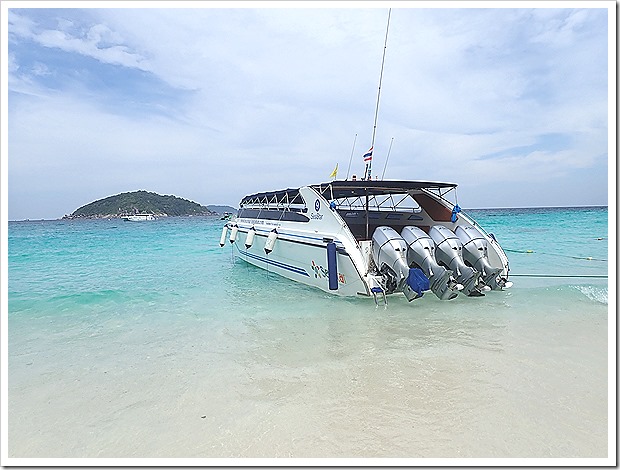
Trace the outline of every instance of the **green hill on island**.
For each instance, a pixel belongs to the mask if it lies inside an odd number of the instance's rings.
[[[129,192],[107,197],[87,204],[79,208],[66,218],[110,218],[139,213],[145,213],[157,216],[178,216],[201,215],[216,215],[206,207],[191,201],[171,195],[160,195],[152,192],[140,191]]]

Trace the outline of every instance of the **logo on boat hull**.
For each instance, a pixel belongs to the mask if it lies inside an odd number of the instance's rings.
[[[319,211],[321,207],[321,203],[319,199],[316,199],[314,204],[315,212],[310,215],[310,218],[316,220],[322,220],[324,214],[320,214]]]
[[[316,264],[312,259],[311,266],[315,276],[315,278],[328,278],[328,270],[322,266]],[[346,284],[346,279],[344,274],[340,273],[338,273],[338,282],[341,284]]]

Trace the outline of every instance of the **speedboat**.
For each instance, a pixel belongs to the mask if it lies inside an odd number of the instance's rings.
[[[442,300],[450,300],[458,296],[479,297],[492,290],[501,290],[510,287],[508,258],[493,234],[489,234],[456,204],[456,184],[451,183],[403,180],[369,180],[337,180],[295,188],[251,194],[242,198],[238,214],[223,226],[220,242],[221,247],[230,242],[236,256],[252,264],[293,280],[336,294],[346,296],[368,296],[387,305],[387,295],[403,293],[409,302],[419,298],[429,291]]]
[[[151,214],[146,213],[142,214],[141,213],[137,213],[137,214],[122,216],[122,219],[126,221],[146,221],[155,220],[155,217]]]

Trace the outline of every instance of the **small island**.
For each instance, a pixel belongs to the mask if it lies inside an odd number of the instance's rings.
[[[191,201],[171,195],[162,195],[142,190],[132,192],[122,193],[92,202],[79,208],[69,215],[65,215],[62,219],[94,219],[121,218],[137,214],[147,214],[157,217],[180,216],[213,216],[217,214],[206,207]]]

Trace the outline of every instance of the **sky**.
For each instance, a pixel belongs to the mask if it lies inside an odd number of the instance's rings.
[[[479,8],[457,8],[453,2],[326,2],[225,3],[199,2],[158,4],[121,2],[60,3],[54,8],[41,8],[41,3],[8,1],[2,3],[3,40],[2,69],[8,126],[3,127],[3,163],[8,170],[8,220],[59,218],[94,200],[127,191],[143,190],[178,196],[203,204],[237,205],[245,194],[324,182],[338,163],[338,179],[364,174],[363,154],[371,147],[383,53],[385,57],[373,156],[373,174],[382,178],[457,182],[459,203],[463,208],[608,205],[610,165],[615,165],[614,132],[609,135],[610,117],[616,114],[608,97],[611,37],[615,38],[614,2],[551,2],[497,2],[465,3]],[[610,70],[615,83],[615,62]],[[384,50],[390,5],[389,29]]]

